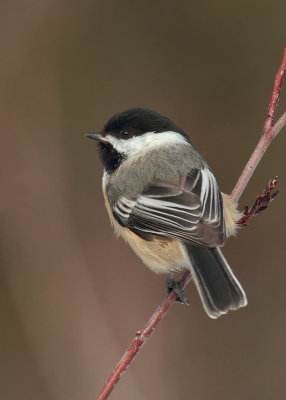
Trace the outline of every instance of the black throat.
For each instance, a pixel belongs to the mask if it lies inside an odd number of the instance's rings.
[[[101,159],[103,164],[106,171],[110,174],[116,170],[121,164],[125,159],[125,157],[117,151],[115,150],[113,146],[107,143],[99,143],[99,147]]]

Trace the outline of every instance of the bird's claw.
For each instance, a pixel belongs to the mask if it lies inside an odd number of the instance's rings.
[[[181,304],[189,305],[190,304],[188,299],[184,291],[180,286],[181,282],[180,280],[175,280],[173,276],[173,272],[170,272],[167,277],[166,284],[167,293],[169,293],[172,291],[174,291],[178,296],[175,300]]]

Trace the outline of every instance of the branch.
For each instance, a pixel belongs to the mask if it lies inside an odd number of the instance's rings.
[[[264,126],[264,132],[236,184],[231,194],[232,201],[237,202],[241,196],[254,171],[262,157],[272,141],[286,124],[286,111],[273,126],[274,118],[277,107],[281,87],[286,68],[286,46],[283,52],[283,56],[276,75],[269,103],[267,117]],[[159,323],[166,314],[171,306],[176,301],[177,295],[173,290],[171,293],[167,295],[159,307],[154,312],[142,331],[138,331],[130,345],[100,392],[96,400],[103,400],[107,399],[111,392],[135,357],[147,340],[151,335]],[[181,286],[183,290],[191,279],[191,275],[190,271],[185,271],[181,278]]]
[[[154,312],[151,317],[146,324],[143,330],[137,331],[136,335],[128,348],[115,368],[110,377],[106,382],[96,400],[103,400],[107,399],[109,395],[119,380],[133,360],[142,347],[146,342],[157,326],[166,314],[171,306],[175,301],[178,295],[173,291],[167,295],[163,301]],[[189,271],[185,271],[181,279],[181,287],[184,288],[188,283],[191,279],[191,275]]]
[[[233,201],[237,202],[241,196],[245,188],[253,174],[259,162],[267,149],[271,143],[284,126],[286,123],[286,112],[279,118],[279,119],[274,126],[267,131],[263,133],[257,145],[245,167],[238,180],[230,196]]]
[[[283,51],[282,58],[275,77],[273,88],[268,108],[268,112],[267,117],[264,124],[264,132],[268,132],[271,127],[273,126],[274,122],[275,113],[276,111],[279,98],[280,91],[282,84],[283,78],[285,73],[286,61],[286,46]]]
[[[263,155],[273,140],[282,129],[286,122],[286,112],[281,116],[273,127],[275,113],[278,105],[279,95],[286,68],[286,46],[283,51],[282,59],[276,74],[272,91],[268,108],[267,117],[264,124],[264,131],[257,145],[237,182],[231,194],[231,197],[233,201],[237,202],[241,196],[252,175]]]

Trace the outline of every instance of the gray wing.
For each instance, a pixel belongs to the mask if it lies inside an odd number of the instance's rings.
[[[192,169],[188,175],[177,185],[161,182],[157,182],[146,190],[135,200],[131,200],[121,196],[113,206],[113,214],[116,219],[122,226],[127,227],[138,235],[147,240],[154,234],[161,236],[172,238],[206,247],[213,247],[223,244],[225,237],[225,233],[222,198],[214,176],[208,168],[203,169]]]

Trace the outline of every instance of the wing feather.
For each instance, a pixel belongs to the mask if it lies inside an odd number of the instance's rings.
[[[221,195],[215,179],[212,173],[207,167],[203,169],[192,169],[188,175],[183,179],[179,185],[161,182],[157,182],[149,187],[135,200],[131,200],[122,196],[118,199],[113,208],[113,214],[120,224],[132,230],[137,234],[139,232],[153,234],[166,237],[175,238],[187,242],[207,247],[213,247],[222,244],[225,238],[225,231],[222,201]]]

